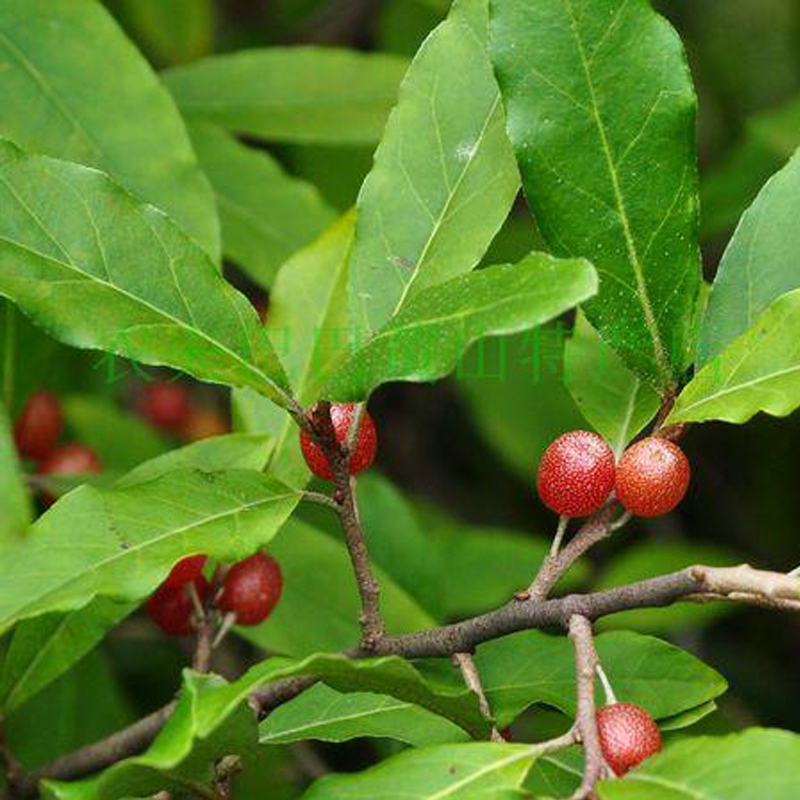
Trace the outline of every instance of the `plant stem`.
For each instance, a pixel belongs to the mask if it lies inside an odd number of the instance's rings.
[[[598,662],[596,670],[599,678],[603,687],[606,704],[615,704],[617,701],[613,688],[602,666],[602,664]]]
[[[558,553],[565,533],[570,519],[571,518],[565,515],[560,515],[556,533],[552,542],[550,552],[550,558],[555,558]]]
[[[574,615],[569,622],[569,635],[575,649],[577,700],[576,726],[584,751],[584,771],[582,783],[573,795],[571,800],[586,800],[591,797],[597,782],[607,770],[600,743],[596,719],[595,694],[595,673],[599,664],[590,621],[581,615]]]
[[[460,670],[465,683],[470,690],[477,696],[480,710],[485,719],[493,723],[493,717],[491,709],[483,689],[479,673],[472,657],[470,653],[455,653],[453,656],[453,661]],[[504,741],[494,724],[492,724],[490,736],[491,741],[500,742]]]

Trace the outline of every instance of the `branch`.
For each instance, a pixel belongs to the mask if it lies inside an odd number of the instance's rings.
[[[619,525],[613,520],[619,504],[612,501],[588,518],[569,543],[560,550],[555,550],[544,559],[537,575],[527,592],[520,595],[520,599],[530,599],[541,600],[547,596],[560,579],[579,558],[594,545],[608,537]],[[627,516],[623,515],[622,519],[627,520]]]
[[[44,779],[70,780],[95,772],[147,747],[163,727],[177,704],[173,701],[128,727],[96,743],[59,758],[50,764],[29,774],[17,788],[22,796],[33,796],[36,792],[38,783]]]
[[[595,696],[595,675],[599,662],[594,642],[591,624],[585,616],[575,615],[569,619],[569,635],[574,645],[576,665],[577,707],[575,731],[580,738],[584,751],[584,772],[581,785],[573,795],[571,800],[588,800],[593,794],[596,783],[608,770],[602,753],[596,719]]]
[[[356,406],[350,430],[352,435],[348,437],[347,447],[343,448],[336,437],[330,415],[330,403],[321,400],[311,413],[311,423],[316,435],[317,442],[324,452],[333,472],[336,499],[345,541],[356,578],[361,604],[360,622],[362,633],[362,647],[370,651],[383,635],[385,627],[380,610],[379,585],[372,571],[357,504],[355,479],[351,477],[349,469],[350,451],[355,435],[352,430],[360,424],[364,406]]]
[[[414,634],[381,637],[372,648],[346,652],[347,656],[399,655],[409,658],[435,656],[448,657],[458,653],[471,653],[479,643],[521,630],[554,627],[567,628],[575,614],[592,621],[609,614],[637,608],[665,606],[680,600],[701,601],[724,599],[800,612],[800,577],[757,570],[745,565],[728,568],[697,566],[625,586],[589,594],[574,594],[558,599],[513,601],[496,610],[459,623]],[[26,777],[19,794],[31,795],[42,778],[72,779],[98,770],[145,748],[162,728],[176,705],[172,703],[108,738],[63,757]],[[250,703],[260,718],[276,707],[300,694],[316,682],[314,675],[285,679],[263,686],[251,695]]]
[[[581,615],[592,621],[607,615],[626,610],[670,605],[679,600],[693,601],[722,598],[757,605],[769,603],[774,607],[795,611],[800,599],[800,577],[791,577],[783,574],[756,570],[746,565],[724,568],[693,566],[683,570],[623,586],[588,594],[575,594],[556,599],[542,600],[532,597],[512,601],[494,611],[457,623],[412,634],[384,637],[372,651],[378,655],[400,655],[408,658],[445,657],[457,652],[473,652],[476,646],[483,642],[522,630],[555,627],[566,628],[572,615]]]
[[[485,719],[493,723],[493,715],[490,706],[483,690],[479,673],[471,655],[468,653],[454,653],[453,660],[461,672],[464,681],[468,688],[477,696],[480,710]],[[495,742],[503,742],[504,740],[494,724],[492,723],[490,739]]]

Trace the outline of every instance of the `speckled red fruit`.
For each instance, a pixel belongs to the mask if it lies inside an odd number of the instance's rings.
[[[630,703],[615,703],[600,708],[596,713],[596,717],[601,748],[606,761],[617,776],[621,776],[661,749],[662,741],[659,729],[651,716],[640,706]]]
[[[164,582],[149,599],[146,606],[148,613],[155,623],[166,633],[170,635],[186,635],[194,631],[193,618],[195,611],[195,606],[190,595],[188,582],[175,585]],[[193,582],[201,603],[205,602],[210,587],[204,576],[198,575]]]
[[[146,384],[138,404],[140,414],[154,426],[163,430],[172,431],[178,431],[185,425],[190,413],[190,398],[188,389],[184,384],[177,382],[154,382]]]
[[[201,574],[208,557],[204,554],[197,554],[199,555],[187,556],[176,563],[165,580],[163,584],[175,586],[190,582],[196,578]]]
[[[53,394],[46,392],[38,392],[30,396],[16,421],[14,428],[14,435],[17,449],[21,456],[37,460],[46,458],[54,448],[63,426],[63,419],[58,399]]]
[[[377,448],[377,435],[374,421],[366,410],[362,415],[361,422],[356,438],[354,449],[350,461],[350,473],[354,475],[368,468],[373,462]],[[300,436],[301,449],[306,463],[313,473],[324,480],[332,480],[334,476],[327,458],[321,448],[302,430]],[[347,440],[355,408],[355,404],[332,404],[331,409],[331,419],[337,439],[343,443]]]
[[[641,517],[655,517],[670,511],[678,505],[685,495],[690,479],[690,467],[686,456],[676,444],[660,437],[648,437],[636,443],[626,450],[617,466],[616,485],[617,497],[629,513]]]
[[[539,495],[543,503],[558,514],[573,517],[582,517],[593,513],[601,507],[614,487],[615,473],[615,459],[612,450],[600,436],[594,433],[578,430],[564,434],[551,443],[543,455],[539,465],[537,482]]]
[[[237,624],[246,626],[257,625],[268,617],[280,599],[283,585],[282,575],[278,562],[270,556],[260,553],[256,554],[232,566],[228,571],[223,582],[223,589],[217,601],[217,607],[224,612],[235,614]]]

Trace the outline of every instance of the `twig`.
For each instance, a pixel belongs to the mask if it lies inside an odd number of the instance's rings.
[[[556,557],[558,553],[565,533],[570,519],[571,518],[565,515],[560,515],[556,533],[552,542],[549,555],[551,559]]]
[[[612,613],[639,608],[665,606],[680,600],[701,601],[727,599],[758,605],[769,603],[773,606],[800,613],[800,576],[792,577],[779,573],[756,570],[746,565],[728,568],[697,566],[624,586],[588,594],[576,594],[557,599],[513,601],[496,610],[455,624],[413,634],[381,637],[373,649],[347,652],[350,657],[394,654],[412,658],[433,656],[448,657],[456,653],[470,653],[480,643],[520,630],[569,626],[573,617],[579,615],[591,621]],[[72,779],[98,770],[145,748],[161,729],[176,705],[171,704],[101,741],[65,756],[26,777],[19,794],[33,794],[41,778]],[[314,675],[284,679],[261,687],[251,696],[250,703],[260,718],[276,707],[300,694],[316,682]]]
[[[545,598],[560,579],[573,564],[579,558],[593,546],[607,537],[612,531],[612,517],[618,505],[616,502],[610,502],[586,521],[568,544],[558,552],[546,556],[535,579],[527,590],[527,598],[540,600]]]
[[[800,576],[800,566],[799,566],[787,573],[789,577],[796,577]]]
[[[330,771],[329,767],[308,742],[304,741],[300,741],[290,745],[291,752],[304,776],[308,779],[315,780],[329,773]]]
[[[355,480],[349,473],[349,452],[342,448],[336,437],[330,415],[330,404],[322,400],[314,408],[311,419],[318,445],[322,448],[329,463],[333,474],[339,513],[345,541],[353,568],[361,602],[361,613],[359,619],[362,632],[362,647],[367,650],[372,649],[384,634],[384,624],[380,610],[379,585],[372,571],[365,539],[358,511]]]
[[[304,491],[301,496],[301,500],[325,506],[330,508],[338,513],[340,510],[340,506],[333,498],[326,494],[318,492]]]
[[[599,678],[602,684],[607,705],[610,704],[615,704],[617,701],[613,688],[608,678],[608,677],[599,661],[598,661],[596,669]]]
[[[456,653],[452,656],[454,662],[461,672],[466,685],[477,697],[480,710],[485,719],[492,723],[490,737],[491,741],[500,742],[505,741],[493,723],[493,715],[481,683],[480,676],[471,654],[467,653]]]
[[[121,759],[139,752],[148,746],[162,728],[178,703],[174,701],[101,741],[64,756],[26,776],[20,788],[22,796],[30,796],[35,794],[39,782],[44,779],[58,779],[65,780],[74,779],[102,769]]]
[[[575,615],[569,620],[569,635],[575,650],[577,699],[576,729],[584,750],[584,769],[582,783],[573,795],[571,800],[586,800],[591,797],[597,782],[608,770],[602,753],[596,719],[595,694],[595,675],[599,662],[595,647],[591,625],[586,617]]]

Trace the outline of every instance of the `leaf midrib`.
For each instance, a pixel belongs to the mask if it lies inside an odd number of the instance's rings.
[[[642,266],[633,240],[625,203],[604,125],[600,113],[593,81],[582,38],[578,29],[578,22],[571,0],[564,0],[570,19],[570,26],[575,39],[589,94],[592,114],[598,131],[604,158],[611,179],[617,210],[623,230],[629,261],[633,270],[637,288],[636,295],[642,308],[646,326],[653,343],[657,369],[665,386],[671,382],[671,374],[665,361],[664,348],[648,294]]]

